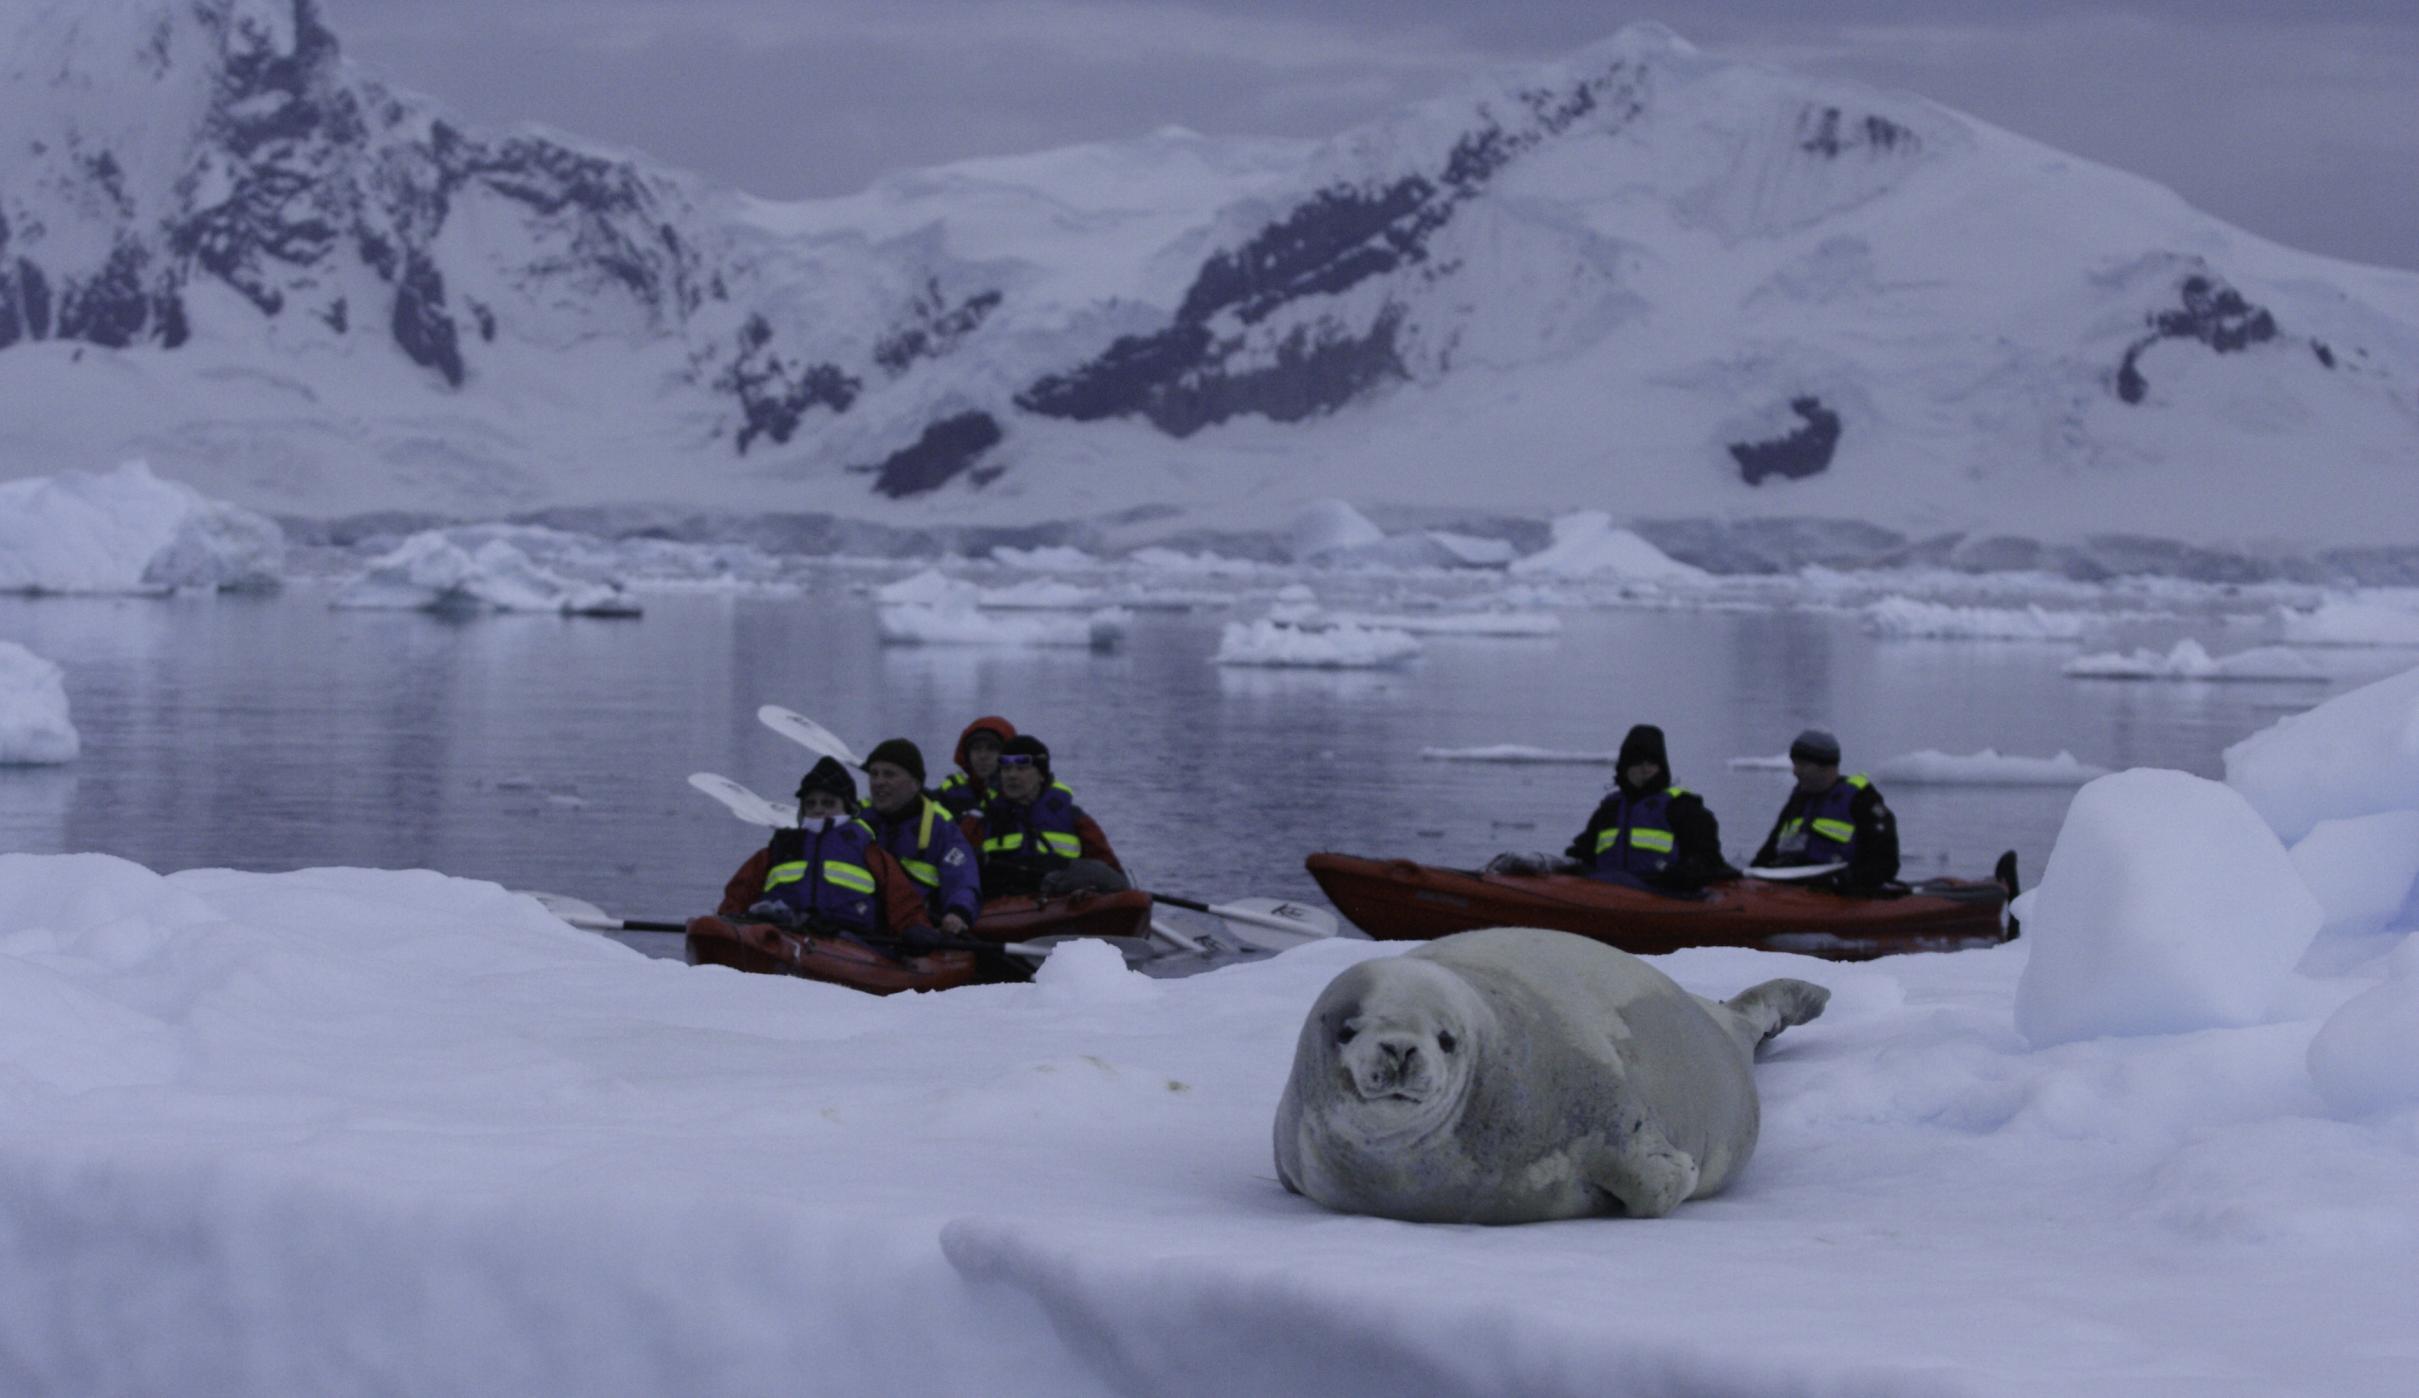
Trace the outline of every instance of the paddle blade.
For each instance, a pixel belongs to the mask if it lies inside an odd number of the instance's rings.
[[[1288,900],[1265,898],[1248,898],[1210,906],[1209,913],[1222,919],[1229,934],[1244,944],[1266,950],[1276,951],[1339,935],[1341,928],[1336,916],[1328,910]]]
[[[830,756],[851,767],[862,767],[862,760],[846,742],[805,715],[781,706],[767,704],[757,710],[760,721],[777,733],[814,751]]]
[[[595,904],[568,895],[532,890],[515,890],[536,900],[548,913],[573,926],[601,930],[619,930],[621,923]]]
[[[1755,868],[1745,871],[1745,877],[1768,881],[1804,881],[1816,879],[1839,872],[1848,866],[1844,863],[1828,863],[1819,865]]]
[[[713,799],[743,821],[770,828],[782,828],[796,824],[793,815],[736,781],[713,773],[699,772],[689,775],[688,782],[692,787]]]

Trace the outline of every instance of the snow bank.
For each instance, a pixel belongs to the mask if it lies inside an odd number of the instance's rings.
[[[341,588],[332,603],[338,608],[415,610],[449,612],[538,612],[607,617],[637,617],[642,606],[615,583],[570,580],[537,565],[516,544],[494,537],[467,550],[441,530],[412,535]]]
[[[1083,616],[1043,612],[1003,615],[963,604],[929,605],[911,603],[880,606],[877,616],[881,642],[892,645],[1114,648],[1131,625],[1131,614],[1117,608],[1104,608]]]
[[[62,672],[56,664],[12,642],[0,641],[0,765],[53,765],[73,761],[80,751],[80,738],[70,719]]]
[[[2061,669],[2069,677],[2140,680],[2218,681],[2323,681],[2327,674],[2296,651],[2280,646],[2260,647],[2214,659],[2198,641],[2186,637],[2165,654],[2140,649],[2124,653],[2105,652],[2070,659]]]
[[[1629,530],[1615,528],[1607,511],[1585,511],[1557,518],[1552,525],[1552,540],[1542,551],[1514,561],[1508,571],[1524,576],[1614,578],[1664,584],[1696,584],[1710,581],[1710,575],[1700,569],[1675,561]]]
[[[2249,803],[2229,787],[2178,772],[2137,769],[2097,779],[2079,791],[2057,836],[2044,876],[2020,914],[2032,954],[2015,991],[2017,1028],[2037,1047],[2105,1035],[2165,1034],[2258,1023],[2317,931],[2324,915],[2280,843]]]
[[[2287,644],[2317,646],[2419,646],[2419,611],[2372,601],[2332,596],[2308,612],[2286,609],[2281,615],[2283,638]]]
[[[281,529],[267,517],[206,498],[183,484],[158,479],[141,461],[104,473],[76,472],[0,483],[0,593],[162,593],[184,588],[239,589],[275,586],[283,576],[285,543]]]
[[[1615,751],[1566,751],[1511,744],[1500,745],[1463,748],[1428,747],[1420,749],[1419,756],[1426,760],[1514,764],[1611,766],[1618,758]]]
[[[2334,697],[2303,714],[2292,715],[2224,751],[2226,782],[2242,793],[2286,842],[2298,841],[2321,820],[2419,808],[2419,667]]]
[[[2064,749],[2049,758],[1999,754],[1995,749],[1986,748],[1972,754],[1958,755],[1927,749],[1887,759],[1869,769],[1873,778],[1899,785],[2078,786],[2108,774],[2108,769],[2078,761]],[[1764,759],[1745,759],[1732,762],[1735,769],[1742,761],[1761,763]],[[1785,769],[1788,765],[1785,756],[1779,764]]]
[[[2416,1062],[2401,1007],[2322,997],[2290,1024],[2025,1050],[2006,1025],[2025,946],[1846,965],[1719,948],[1655,959],[1691,992],[1725,996],[1774,974],[1813,978],[1835,992],[1825,1017],[1780,1039],[1757,1066],[1763,1139],[1731,1190],[1658,1221],[1603,1219],[1511,1230],[1420,1226],[1329,1214],[1274,1181],[1267,1134],[1304,1012],[1333,975],[1392,946],[1332,942],[1178,981],[1146,982],[1097,953],[1050,964],[1036,983],[882,999],[804,982],[645,959],[495,887],[420,872],[154,873],[102,855],[0,859],[0,1237],[0,1354],[21,1393],[742,1395],[787,1392],[1035,1395],[1788,1393],[2141,1395],[2402,1392],[2419,1193],[2406,1126],[2316,1120],[2313,1078],[2362,1089]]]
[[[1307,630],[1266,619],[1249,623],[1228,623],[1222,628],[1221,642],[1213,661],[1219,665],[1257,667],[1339,669],[1384,667],[1403,663],[1421,654],[1420,641],[1402,631],[1341,625],[1319,630]]]
[[[1892,595],[1871,604],[1862,611],[1861,624],[1866,633],[1890,639],[1946,639],[2064,641],[2076,639],[2083,633],[2087,618],[2079,614],[2053,612],[2034,604],[2020,609],[1957,606]]]

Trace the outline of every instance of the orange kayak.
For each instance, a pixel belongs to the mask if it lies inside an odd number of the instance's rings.
[[[1320,852],[1305,864],[1336,909],[1376,940],[1426,940],[1480,927],[1537,926],[1586,935],[1636,954],[1656,954],[1694,946],[1740,946],[1855,961],[1906,952],[1949,951],[1997,945],[2017,935],[2004,913],[2014,878],[2012,858],[2003,862],[2007,880],[1937,879],[1918,884],[1898,896],[1853,895],[1794,883],[1749,878],[1714,884],[1700,897],[1671,896],[1568,874],[1496,874]]]
[[[691,919],[686,926],[686,951],[691,964],[725,966],[746,972],[797,976],[881,994],[913,990],[939,990],[1014,977],[1005,957],[947,949],[921,955],[895,954],[846,938],[796,932],[770,925],[709,916]],[[969,935],[997,943],[1027,942],[1053,936],[1133,937],[1146,934],[1153,906],[1148,892],[1084,892],[1050,898],[1008,897],[988,901]]]

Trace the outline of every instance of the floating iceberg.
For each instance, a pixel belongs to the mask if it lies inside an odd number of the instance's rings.
[[[1557,518],[1552,525],[1552,540],[1544,550],[1512,562],[1508,570],[1517,575],[1574,578],[1608,578],[1665,584],[1697,584],[1710,582],[1710,574],[1674,560],[1633,532],[1613,527],[1607,511],[1585,511]]]
[[[577,582],[541,568],[514,544],[494,537],[468,551],[441,531],[428,531],[409,537],[340,589],[332,604],[338,608],[415,610],[461,613],[494,612],[535,612],[604,617],[639,617],[642,606],[617,584]]]
[[[1101,594],[1096,590],[1054,580],[1035,579],[1002,587],[981,589],[977,595],[978,605],[983,608],[1005,610],[1095,610],[1103,604]]]
[[[1327,615],[1331,624],[1395,630],[1417,635],[1520,638],[1547,638],[1559,636],[1564,628],[1558,616],[1545,612],[1482,611],[1443,611],[1423,613],[1385,613],[1338,612]]]
[[[1941,639],[2067,641],[2081,637],[2088,618],[2076,613],[2053,612],[2034,604],[2021,609],[1958,606],[1924,601],[1893,595],[1869,605],[1862,614],[1862,628],[1871,635],[1893,639]]]
[[[877,613],[880,638],[885,645],[1112,648],[1124,637],[1132,615],[1119,608],[1104,608],[1087,615],[1041,613],[1003,615],[963,604],[945,605],[906,603],[882,606]]]
[[[69,707],[60,666],[14,643],[0,640],[0,765],[53,765],[73,761],[79,754],[81,738],[69,719]]]
[[[1221,644],[1213,659],[1219,665],[1279,668],[1353,669],[1379,668],[1403,663],[1421,654],[1421,643],[1407,632],[1342,625],[1312,631],[1266,619],[1248,623],[1229,623],[1222,628]]]
[[[1987,748],[1973,754],[1959,755],[1928,749],[1887,759],[1869,769],[1875,779],[1903,785],[2079,786],[2108,774],[2108,769],[2079,761],[2063,749],[2051,758],[1999,754],[1995,749]]]
[[[2214,659],[2198,641],[2186,637],[2165,654],[2139,649],[2124,653],[2099,653],[2073,658],[2062,667],[2062,673],[2070,677],[2099,679],[2262,682],[2273,681],[2324,681],[2327,674],[2298,652],[2282,646],[2260,647]]]
[[[882,605],[911,604],[957,609],[972,606],[982,591],[972,583],[948,576],[936,569],[926,569],[910,576],[878,587],[873,592],[874,599]]]
[[[2312,646],[2419,646],[2419,611],[2377,602],[2337,597],[2327,599],[2308,612],[2286,609],[2282,614],[2282,635],[2286,644]]]
[[[1558,750],[1513,744],[1462,748],[1429,747],[1420,749],[1419,756],[1426,760],[1484,763],[1609,766],[1617,760],[1617,753],[1609,751],[1578,751]]]
[[[208,499],[185,485],[157,478],[144,463],[132,462],[106,473],[72,473],[0,483],[0,593],[164,593],[186,588],[252,589],[276,586],[283,576],[285,543],[280,527],[262,515]]]
[[[2225,780],[2246,796],[2284,841],[2298,842],[2322,821],[2419,809],[2419,667],[2331,698],[2305,713],[2289,716],[2224,751]]]

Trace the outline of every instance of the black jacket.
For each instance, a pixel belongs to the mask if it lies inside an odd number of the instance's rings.
[[[1900,869],[1900,851],[1894,816],[1875,787],[1869,784],[1856,791],[1849,804],[1849,818],[1854,825],[1853,854],[1847,868],[1825,880],[1844,888],[1871,889],[1895,880]],[[1777,847],[1783,827],[1826,793],[1809,794],[1793,790],[1773,823],[1772,829],[1751,862],[1757,868],[1782,864]]]
[[[1694,792],[1684,792],[1671,798],[1666,815],[1675,840],[1671,864],[1659,874],[1640,876],[1654,886],[1680,890],[1693,890],[1720,879],[1737,877],[1738,871],[1727,863],[1722,854],[1717,819]],[[1624,799],[1634,795],[1619,785],[1602,800],[1566,851],[1568,857],[1593,867],[1599,834],[1620,823]]]

